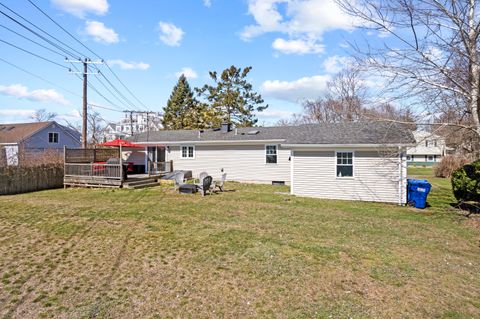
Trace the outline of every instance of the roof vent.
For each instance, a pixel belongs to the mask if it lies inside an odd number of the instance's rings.
[[[232,128],[231,123],[222,123],[221,126],[221,132],[224,133],[230,132]]]
[[[250,131],[246,134],[251,135],[257,135],[259,132],[259,130],[253,130],[251,131]]]

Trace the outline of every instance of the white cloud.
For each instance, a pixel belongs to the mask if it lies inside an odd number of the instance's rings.
[[[292,117],[295,113],[291,111],[273,110],[272,110],[269,108],[257,114],[260,117],[268,119],[288,119]]]
[[[52,89],[41,89],[29,91],[27,87],[20,84],[15,84],[7,86],[0,85],[0,94],[26,99],[31,101],[42,102],[51,102],[56,103],[62,105],[67,105],[71,103],[64,98],[61,94]]]
[[[186,78],[197,78],[198,76],[198,75],[192,68],[188,67],[183,67],[180,71],[175,73],[176,78],[177,77],[179,77],[183,74]]]
[[[334,0],[248,0],[248,10],[250,15],[252,15],[256,23],[245,27],[240,35],[243,40],[248,40],[265,33],[276,32],[288,35],[289,39],[282,42],[278,39],[274,41],[274,46],[285,48],[285,52],[292,54],[320,53],[323,48],[317,41],[321,41],[324,33],[333,30],[352,30],[361,23],[356,19],[349,16],[343,12]]]
[[[292,40],[287,40],[280,38],[276,38],[272,44],[272,47],[276,50],[281,52],[285,54],[300,54],[300,55],[312,53],[322,53],[324,50],[324,46],[318,43],[314,40],[304,40],[300,39]]]
[[[82,115],[79,110],[75,109],[72,109],[72,110],[66,113],[57,115],[55,118],[58,121],[62,120],[67,121],[77,120],[82,118]]]
[[[354,28],[354,19],[342,12],[334,0],[249,0],[249,12],[255,20],[256,24],[245,27],[241,35],[243,39],[250,39],[261,34],[269,32],[277,32],[286,33],[291,35],[306,34],[312,36],[320,37],[324,32],[335,29],[339,29],[350,30]],[[284,6],[286,10],[280,10],[280,6]],[[285,15],[282,15],[281,11],[285,11]]]
[[[330,75],[317,75],[310,77],[305,77],[292,81],[269,80],[262,83],[261,87],[262,95],[273,98],[293,102],[298,102],[305,99],[314,99],[325,94],[327,87],[327,83],[330,79]]]
[[[347,67],[353,63],[353,59],[350,57],[334,55],[326,58],[323,63],[323,66],[326,72],[332,74],[340,72],[343,69]]]
[[[31,109],[24,110],[22,109],[0,109],[0,117],[4,118],[8,118],[13,120],[16,119],[26,119],[31,117],[35,112],[35,110]]]
[[[119,42],[119,35],[111,28],[106,27],[103,22],[93,21],[86,21],[85,26],[85,33],[93,37],[94,41],[106,44],[111,44]]]
[[[211,7],[211,0],[203,0],[203,2],[204,6],[209,7]]]
[[[150,66],[149,64],[142,62],[132,62],[134,61],[127,62],[120,59],[115,59],[117,60],[110,60],[109,59],[108,64],[112,66],[118,65],[121,69],[126,70],[146,70],[151,67]]]
[[[165,44],[169,46],[180,46],[180,43],[185,33],[182,29],[174,25],[175,24],[160,21],[159,24],[158,31],[159,29],[159,39]]]
[[[93,13],[97,15],[103,15],[107,13],[109,8],[109,4],[108,4],[107,0],[51,0],[52,4],[59,9],[74,15],[78,17],[83,18],[86,13]]]

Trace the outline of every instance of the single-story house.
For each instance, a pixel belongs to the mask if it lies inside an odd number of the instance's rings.
[[[292,195],[337,199],[373,201],[406,204],[406,148],[414,145],[415,141],[410,130],[403,125],[383,122],[364,123],[313,124],[296,126],[238,128],[223,124],[221,129],[199,130],[167,130],[136,134],[129,139],[145,148],[132,151],[128,161],[148,167],[150,162],[161,162],[172,161],[175,170],[191,170],[194,177],[205,171],[215,178],[219,178],[223,172],[227,173],[227,179],[231,181],[262,183],[277,183],[290,185]]]
[[[440,162],[445,155],[447,150],[446,144],[444,138],[438,135],[428,132],[420,130],[412,132],[415,139],[415,146],[411,148],[407,149],[407,159],[408,165],[423,166],[431,166],[438,162]]]
[[[80,134],[74,130],[59,124],[54,121],[49,121],[45,122],[20,123],[6,124],[0,124],[0,164],[6,163],[8,165],[17,165],[22,162],[35,161],[39,160],[39,156],[44,154],[48,151],[55,153],[63,153],[64,146],[71,148],[76,148],[80,147]]]

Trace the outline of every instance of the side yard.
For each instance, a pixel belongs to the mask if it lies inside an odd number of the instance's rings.
[[[227,184],[228,192],[205,197],[176,194],[171,188],[159,187],[139,190],[63,189],[0,197],[0,318],[167,318],[172,317],[213,318],[236,317],[330,318],[480,318],[480,229],[452,208],[449,181],[428,177],[434,186],[429,201],[432,207],[422,210],[378,203],[307,199],[285,195],[289,188],[260,185]],[[418,170],[410,172],[420,177],[429,171]]]

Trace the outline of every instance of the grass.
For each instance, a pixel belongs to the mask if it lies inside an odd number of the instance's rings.
[[[288,196],[286,187],[227,183],[228,192],[206,197],[176,194],[169,188],[161,187],[138,190],[64,189],[0,197],[0,318],[208,318],[241,317],[315,318],[480,318],[480,267],[479,228],[451,207],[452,198],[448,180],[432,178],[427,170],[412,169],[411,175],[428,178],[433,184],[429,209],[423,210],[386,204],[309,199]]]

